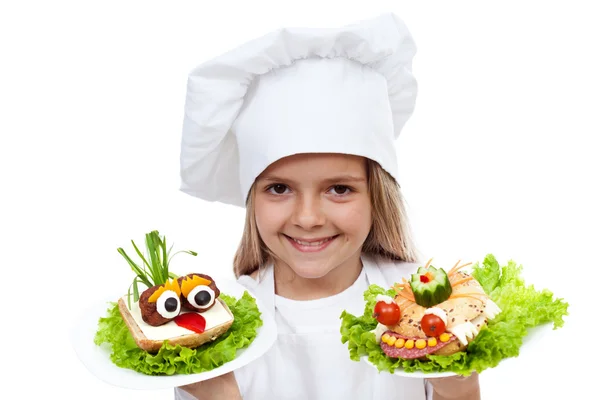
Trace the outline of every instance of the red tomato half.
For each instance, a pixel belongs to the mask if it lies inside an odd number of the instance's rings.
[[[383,301],[378,301],[375,306],[373,316],[380,323],[388,326],[397,324],[400,318],[400,309],[398,305],[394,302],[390,304]]]
[[[438,336],[445,332],[446,327],[442,319],[436,315],[432,314],[424,315],[421,321],[421,327],[424,333],[428,336]]]

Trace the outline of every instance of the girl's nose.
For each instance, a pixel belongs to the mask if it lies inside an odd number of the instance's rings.
[[[291,221],[294,224],[308,230],[324,224],[326,219],[322,207],[320,200],[307,196],[302,196],[297,202]]]

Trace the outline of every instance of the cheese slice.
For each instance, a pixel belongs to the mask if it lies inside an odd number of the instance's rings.
[[[129,310],[135,321],[146,337],[151,340],[163,340],[196,333],[195,332],[179,326],[173,321],[170,321],[165,324],[158,326],[152,326],[143,321],[140,308],[138,302],[133,302]],[[233,320],[234,318],[217,298],[216,304],[207,311],[198,314],[202,315],[206,321],[205,331]],[[123,296],[123,300],[127,305],[127,296]],[[181,313],[187,313],[187,310]]]

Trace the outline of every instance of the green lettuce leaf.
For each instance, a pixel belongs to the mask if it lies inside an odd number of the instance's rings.
[[[405,360],[388,357],[384,354],[371,331],[376,327],[377,322],[372,316],[376,295],[386,293],[384,289],[372,284],[364,294],[366,304],[363,316],[357,317],[344,311],[341,316],[341,327],[342,343],[347,343],[351,360],[357,361],[364,356],[381,371],[385,370],[393,373],[395,369],[401,368],[408,372],[422,371],[427,372],[436,372],[449,371],[466,376],[475,371],[479,372],[497,366],[499,362],[506,358],[518,356],[521,345],[530,328],[548,323],[554,323],[554,330],[564,325],[563,317],[568,315],[568,303],[561,299],[555,299],[553,293],[546,289],[537,290],[531,285],[526,285],[521,276],[522,267],[510,260],[506,266],[501,267],[493,255],[488,254],[481,264],[477,263],[473,268],[473,275],[491,298],[503,311],[488,323],[468,346],[466,351],[447,356],[430,355],[427,360]],[[395,296],[394,290],[389,290],[388,295]]]
[[[169,345],[166,341],[156,355],[149,353],[139,348],[136,343],[120,314],[117,303],[111,303],[106,317],[100,318],[99,326],[93,341],[100,346],[106,346],[110,352],[110,357],[113,363],[120,367],[131,369],[149,375],[165,375],[198,373],[208,371],[218,367],[234,359],[238,350],[249,346],[255,338],[259,327],[263,324],[260,312],[253,297],[245,292],[239,300],[221,293],[220,297],[230,307],[235,319],[229,330],[214,341],[205,344],[195,349]]]

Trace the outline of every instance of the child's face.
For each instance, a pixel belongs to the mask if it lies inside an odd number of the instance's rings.
[[[358,262],[363,244],[371,228],[371,205],[367,183],[366,160],[361,157],[338,154],[301,154],[285,158],[270,165],[256,181],[255,213],[258,231],[262,239],[271,251],[290,267],[298,275],[305,278],[321,278],[338,267]]]

